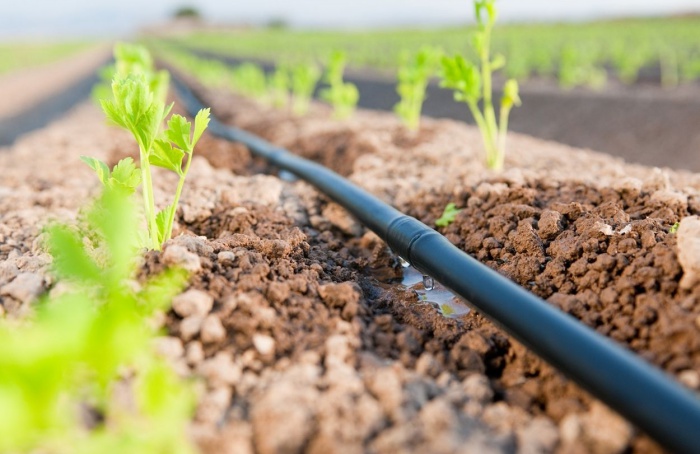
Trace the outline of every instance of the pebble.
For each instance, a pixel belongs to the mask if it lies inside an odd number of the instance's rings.
[[[206,394],[199,403],[196,413],[196,420],[215,424],[220,422],[225,416],[226,411],[229,407],[232,395],[232,391],[230,387],[226,386],[222,386],[214,389]]]
[[[518,452],[525,454],[537,454],[547,452],[553,452],[559,440],[559,430],[550,419],[540,416],[534,418],[523,428],[517,430],[518,443],[519,447]]]
[[[181,339],[171,336],[165,336],[154,339],[155,349],[159,354],[168,359],[175,360],[183,356],[184,352],[184,348]]]
[[[205,358],[204,351],[201,342],[197,341],[192,341],[187,343],[185,357],[187,362],[191,365],[195,365],[201,363]]]
[[[196,273],[201,271],[201,264],[199,256],[196,254],[188,251],[186,247],[177,245],[171,245],[166,248],[162,256],[164,264],[168,266],[173,266],[180,267],[192,273]]]
[[[684,370],[678,374],[678,380],[682,383],[690,388],[695,390],[700,389],[700,375],[697,371],[693,370]]]
[[[203,343],[213,343],[221,341],[226,338],[226,331],[218,315],[210,314],[203,320],[201,327],[201,334],[200,336]]]
[[[180,336],[186,341],[190,340],[196,336],[200,332],[204,318],[200,316],[196,315],[192,315],[183,319],[180,324]]]
[[[9,296],[23,303],[28,303],[37,298],[44,291],[43,278],[42,276],[34,273],[21,273],[16,276],[14,280],[0,288],[0,294]]]
[[[333,225],[347,235],[352,236],[360,236],[362,233],[362,227],[357,220],[348,213],[344,208],[337,204],[333,203],[329,203],[322,211],[322,216],[326,218]]]
[[[222,265],[226,266],[230,266],[234,264],[236,257],[236,255],[231,251],[222,251],[218,253],[217,257],[217,261]]]
[[[275,340],[271,337],[266,335],[258,334],[254,334],[252,340],[254,346],[259,353],[263,356],[269,356],[274,355],[275,349]]]
[[[494,396],[494,392],[490,385],[488,378],[484,375],[480,374],[472,374],[463,379],[462,386],[469,399],[476,401],[482,405],[484,405],[492,401]]]
[[[678,260],[684,272],[680,282],[681,289],[691,289],[700,282],[700,217],[696,216],[690,216],[682,219],[677,231],[677,242]]]
[[[20,272],[18,267],[14,263],[7,261],[3,261],[5,262],[0,262],[0,281],[9,281],[17,276]]]
[[[207,380],[209,386],[217,387],[223,385],[235,385],[241,379],[242,373],[242,369],[240,365],[233,362],[230,352],[221,351],[213,357],[202,362],[197,369],[197,372]]]
[[[191,289],[175,297],[172,304],[174,312],[183,318],[195,315],[203,318],[205,316],[211,311],[214,301],[213,297],[207,293],[203,291],[195,289]]]
[[[596,401],[591,405],[591,409],[582,418],[584,432],[586,437],[590,442],[595,452],[603,454],[615,454],[623,452],[627,447],[633,436],[633,428],[628,422],[601,403]]]

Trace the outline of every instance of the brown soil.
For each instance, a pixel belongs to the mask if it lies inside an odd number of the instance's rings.
[[[110,52],[108,45],[101,45],[57,61],[36,67],[16,70],[0,76],[0,97],[3,101],[0,105],[0,121],[24,111],[43,99],[55,95],[91,72],[93,72],[108,59]]]
[[[402,272],[396,257],[378,238],[303,182],[284,182],[242,147],[208,137],[197,152],[178,215],[178,234],[161,253],[149,253],[143,274],[177,263],[193,271],[189,289],[175,299],[167,320],[168,334],[157,345],[182,374],[201,377],[201,395],[191,433],[203,451],[212,453],[353,452],[659,452],[659,448],[630,425],[545,364],[475,311],[458,319],[445,318],[410,291],[381,282]],[[216,113],[283,146],[327,164],[402,209],[432,224],[448,200],[465,209],[444,233],[456,245],[600,331],[632,347],[694,389],[700,389],[700,292],[683,284],[676,243],[683,239],[667,230],[683,216],[700,212],[700,176],[628,165],[608,157],[516,135],[511,136],[506,172],[497,175],[482,169],[478,131],[450,121],[425,121],[420,134],[408,134],[390,115],[362,112],[344,124],[327,119],[329,110],[319,105],[303,120],[218,93],[207,94]],[[113,161],[134,151],[127,135],[106,127],[94,106],[83,106],[59,122],[24,139],[0,154],[0,168],[12,170],[0,182],[0,308],[13,318],[30,309],[31,300],[54,285],[46,269],[49,259],[39,248],[40,227],[50,219],[69,219],[99,184],[77,157],[83,153]],[[158,197],[163,201],[173,178],[160,174]]]

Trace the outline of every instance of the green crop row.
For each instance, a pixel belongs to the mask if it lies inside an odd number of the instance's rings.
[[[625,83],[634,83],[643,69],[667,86],[700,79],[700,18],[641,19],[571,24],[514,24],[501,26],[492,43],[493,52],[508,55],[509,59],[504,69],[506,76],[524,80],[531,77],[555,78],[565,88],[581,85],[599,87],[605,84],[608,77],[614,77]],[[401,56],[403,52],[415,53],[424,46],[440,47],[448,54],[469,52],[468,37],[475,27],[453,27],[440,29],[402,29],[367,31],[307,31],[268,29],[241,30],[228,32],[199,32],[177,38],[178,43],[195,48],[219,52],[231,55],[286,62],[317,60],[322,62],[333,50],[342,50],[347,56],[351,66],[357,68],[370,68],[395,72],[401,63]],[[465,19],[469,11],[465,7]]]
[[[0,44],[0,74],[6,73],[18,69],[32,67],[52,62],[76,53],[89,47],[94,44],[81,41],[79,42],[41,43],[4,43]]]
[[[411,56],[403,51],[397,74],[397,92],[401,98],[393,109],[409,131],[416,132],[419,128],[421,111],[428,81],[433,77],[439,77],[441,87],[452,90],[455,99],[467,105],[482,135],[487,168],[498,171],[503,169],[509,113],[513,106],[520,105],[518,82],[511,78],[505,82],[498,112],[495,108],[492,96],[493,74],[506,64],[506,58],[500,54],[492,54],[492,32],[498,16],[495,0],[473,0],[478,26],[471,38],[471,47],[478,57],[476,63],[461,53],[447,54],[440,49],[424,46]],[[150,45],[165,60],[196,77],[204,84],[217,88],[230,89],[237,93],[276,107],[287,107],[293,98],[295,107],[301,100],[306,106],[318,80],[317,68],[313,79],[308,78],[309,70],[318,67],[312,63],[278,63],[275,69],[268,74],[258,65],[249,61],[236,65],[228,65],[219,60],[199,57],[180,46],[161,41],[151,41]],[[333,106],[335,119],[342,119],[351,116],[359,99],[359,92],[353,84],[343,81],[346,59],[345,52],[336,50],[331,52],[325,66],[323,81],[327,86],[319,91],[319,97]],[[300,93],[296,88],[303,80],[305,89]]]

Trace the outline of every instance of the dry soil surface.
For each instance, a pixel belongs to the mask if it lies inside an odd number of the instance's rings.
[[[0,76],[0,117],[0,121],[24,111],[38,102],[59,92],[94,71],[109,58],[110,52],[108,45],[99,45],[58,61],[35,67],[20,69]]]

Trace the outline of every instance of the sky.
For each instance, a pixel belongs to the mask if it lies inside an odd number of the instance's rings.
[[[341,2],[336,0],[83,0],[5,0],[0,13],[0,38],[68,36],[126,36],[146,24],[163,21],[179,6],[194,6],[208,19],[218,22],[236,22],[265,23],[273,18],[282,19],[292,26],[322,28],[339,27],[343,28],[412,25],[434,26],[444,24],[449,25],[469,22],[473,14],[470,0],[354,0]],[[580,20],[693,12],[700,13],[700,0],[498,0],[497,4],[501,22]]]

